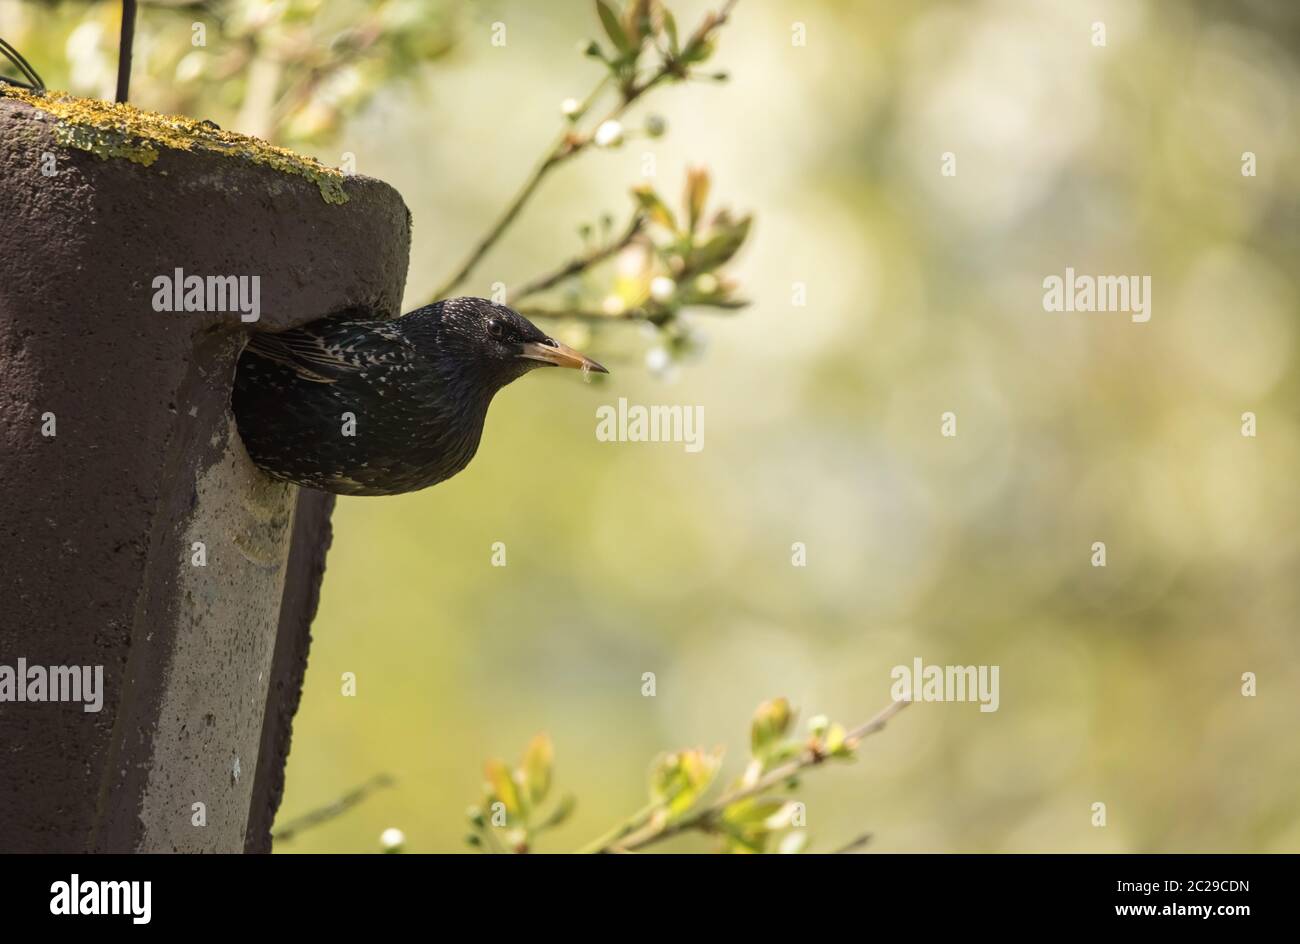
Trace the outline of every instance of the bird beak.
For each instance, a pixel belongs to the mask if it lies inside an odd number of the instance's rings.
[[[577,351],[553,339],[548,338],[538,342],[527,342],[522,345],[521,357],[560,367],[572,368],[601,373],[608,373],[607,369],[600,364]]]

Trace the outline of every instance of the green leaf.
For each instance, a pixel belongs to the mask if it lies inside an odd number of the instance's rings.
[[[800,802],[785,800],[778,800],[779,807],[770,814],[764,822],[765,827],[771,831],[778,831],[793,827],[796,816],[801,806]]]
[[[800,854],[808,844],[808,834],[801,829],[788,833],[781,838],[777,850],[779,854]]]
[[[787,805],[783,798],[765,797],[751,797],[729,804],[723,812],[723,818],[728,822],[739,825],[752,824],[765,824],[768,819],[783,809]]]
[[[730,824],[725,821],[719,824],[725,838],[723,851],[732,854],[761,854],[765,852],[765,844],[768,834],[765,830],[760,827],[755,829],[741,827],[735,824]]]
[[[746,216],[739,221],[719,230],[706,242],[692,253],[690,265],[698,271],[708,271],[718,268],[732,258],[741,247],[747,238],[752,221],[752,217]]]
[[[720,298],[712,296],[706,296],[686,295],[684,303],[694,306],[713,308],[723,311],[736,311],[749,306],[751,302],[747,300],[738,298]],[[798,747],[789,752],[788,756],[798,753]],[[773,757],[778,756],[774,753]]]
[[[631,49],[639,49],[644,39],[653,33],[653,27],[651,21],[651,0],[630,0],[624,12],[624,28]]]
[[[671,817],[679,815],[690,809],[705,793],[715,777],[721,762],[720,754],[694,749],[659,756],[652,770],[650,788],[652,801],[665,807]]]
[[[539,733],[530,742],[525,753],[522,767],[523,779],[527,787],[530,800],[533,805],[541,803],[549,792],[551,786],[554,755],[553,743],[547,734]]]
[[[643,184],[633,188],[633,194],[638,204],[651,220],[673,232],[677,232],[677,223],[672,212],[650,185]]]
[[[597,11],[603,27],[610,40],[622,54],[627,54],[631,49],[628,38],[620,24],[617,16],[606,0],[596,0]]]
[[[566,794],[560,800],[556,807],[533,831],[539,831],[556,827],[567,821],[576,806],[576,798],[570,794]]]
[[[688,231],[694,233],[702,214],[707,200],[710,185],[710,176],[707,168],[701,167],[688,168],[684,198],[684,204],[688,219]]]
[[[756,711],[751,726],[751,751],[754,757],[764,758],[775,748],[786,735],[793,717],[788,700],[783,696],[763,702]]]
[[[663,15],[664,27],[669,39],[669,49],[671,54],[675,57],[679,54],[679,45],[677,25],[674,17],[670,10],[665,7],[663,10]]]
[[[827,753],[831,756],[842,758],[853,758],[854,754],[853,748],[847,742],[846,738],[847,732],[842,724],[835,722],[829,726],[826,734],[825,747]]]
[[[485,773],[487,790],[493,799],[503,803],[511,817],[518,817],[523,813],[523,807],[517,787],[506,764],[499,760],[490,760],[485,765]]]
[[[716,44],[711,40],[703,40],[690,44],[682,52],[680,58],[683,63],[689,65],[701,63],[711,57],[716,48]]]

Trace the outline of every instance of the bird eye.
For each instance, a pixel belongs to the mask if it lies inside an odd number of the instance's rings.
[[[506,332],[506,327],[503,321],[493,319],[488,322],[487,330],[491,337],[497,340],[504,339]]]

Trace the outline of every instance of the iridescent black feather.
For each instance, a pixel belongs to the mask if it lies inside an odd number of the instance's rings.
[[[477,450],[489,404],[498,390],[546,361],[537,359],[537,351],[581,357],[564,348],[515,311],[480,298],[459,298],[422,308],[390,322],[333,317],[277,334],[254,333],[240,359],[231,401],[241,437],[252,459],[270,475],[308,487],[345,495],[387,495],[417,490],[444,480],[465,468]]]

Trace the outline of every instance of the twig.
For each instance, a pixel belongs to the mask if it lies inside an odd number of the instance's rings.
[[[389,774],[380,774],[368,782],[354,789],[328,804],[293,820],[273,832],[273,837],[276,841],[293,839],[298,833],[333,819],[343,814],[360,803],[376,791],[393,786],[395,782]]]
[[[653,814],[658,808],[658,804],[652,803],[578,850],[578,853],[587,853],[621,851],[614,848],[618,841],[643,825]]]
[[[650,90],[667,78],[685,78],[686,66],[681,62],[686,51],[707,40],[710,35],[725,23],[738,0],[726,0],[719,13],[709,13],[676,57],[665,57],[657,71],[640,83],[633,82],[622,88],[622,98],[591,131],[580,134],[571,129],[566,129],[547,152],[501,215],[455,272],[436,292],[432,301],[438,301],[447,297],[466,280],[519,214],[549,173],[588,148],[594,140],[594,131],[606,122],[620,118],[628,108]],[[585,99],[577,114],[585,115],[609,82],[608,74]]]
[[[279,97],[273,106],[268,120],[269,134],[276,136],[289,117],[305,104],[321,85],[338,71],[364,56],[382,36],[382,30],[372,22],[358,27],[350,34],[352,41],[333,58],[310,69]]]
[[[516,306],[516,311],[530,319],[568,319],[590,322],[646,322],[660,327],[672,317],[671,310],[652,304],[647,306],[643,304],[630,307],[615,314],[596,310],[581,308],[551,308],[540,306]],[[748,302],[737,302],[727,303],[713,302],[706,305],[702,304],[698,307],[726,310],[730,310],[745,306]]]
[[[480,831],[486,838],[485,848],[488,853],[493,854],[506,854],[506,850],[495,835],[495,827],[486,824]]]
[[[637,213],[634,217],[622,236],[617,240],[581,256],[575,258],[548,275],[538,277],[526,283],[516,291],[508,295],[508,302],[513,305],[522,300],[545,291],[566,280],[584,272],[617,253],[632,243],[643,229],[645,222],[645,215]]]
[[[833,854],[848,854],[857,852],[869,844],[873,837],[871,833],[867,833],[859,836],[835,850]]]
[[[119,54],[115,102],[124,103],[128,100],[137,0],[123,0],[121,25],[119,43]]]
[[[551,147],[517,194],[488,232],[479,242],[459,268],[436,292],[432,301],[437,301],[447,297],[466,280],[481,260],[500,238],[531,197],[547,174],[570,155],[561,156],[573,132],[566,129]],[[610,78],[606,75],[585,99],[578,114],[583,114],[604,89]]]
[[[716,819],[731,805],[760,794],[788,780],[803,769],[823,762],[827,755],[814,748],[808,748],[796,758],[771,770],[752,784],[726,793],[712,803],[675,821],[668,822],[651,815],[645,818],[644,824],[623,833],[624,838],[615,840],[588,850],[601,853],[633,851],[693,829],[711,830]],[[854,748],[864,738],[883,729],[892,718],[911,702],[895,701],[867,721],[846,733],[844,742],[847,747]]]
[[[597,310],[578,308],[549,308],[538,306],[522,306],[515,308],[519,313],[530,319],[569,319],[590,322],[648,321],[657,324],[662,318],[638,307],[629,308],[617,314],[611,314]]]

